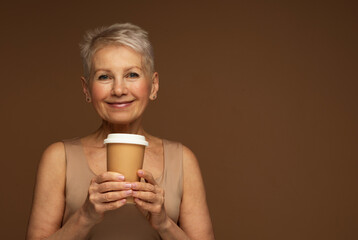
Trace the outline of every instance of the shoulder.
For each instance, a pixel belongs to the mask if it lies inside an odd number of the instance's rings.
[[[166,143],[168,150],[169,151],[173,153],[171,154],[179,154],[180,156],[178,157],[182,159],[182,165],[184,181],[184,186],[190,184],[194,181],[200,180],[201,178],[201,174],[199,164],[196,156],[190,148],[178,141],[166,140],[162,139],[168,143]]]
[[[196,169],[199,165],[198,166],[198,161],[196,156],[192,150],[188,147],[185,145],[181,144],[183,160],[183,164],[184,168],[196,167]]]
[[[183,163],[186,164],[192,165],[193,164],[197,165],[197,159],[195,155],[192,150],[180,142],[166,139],[162,139],[164,146],[165,144],[168,149],[169,147],[171,151],[175,151],[175,150],[182,155]]]
[[[193,162],[197,162],[197,159],[195,155],[192,150],[187,147],[188,146],[182,145],[183,159],[185,159],[185,161]]]
[[[61,159],[65,158],[65,149],[64,142],[57,142],[48,146],[43,153],[42,158],[43,159]]]
[[[63,142],[57,142],[48,146],[44,151],[41,158],[39,165],[39,171],[44,170],[46,171],[50,169],[57,170],[63,170],[65,167],[65,159],[66,161],[65,152],[65,147]]]
[[[38,166],[36,181],[35,194],[37,196],[48,196],[48,194],[56,195],[59,199],[63,191],[65,186],[66,166],[66,162],[65,151],[63,142],[57,142],[48,146],[44,151]]]
[[[72,146],[78,145],[81,144],[81,138],[76,137],[76,138],[67,139],[50,144],[44,151],[42,157],[42,159],[48,159],[48,161],[52,161],[65,160],[66,156],[66,149]]]
[[[190,148],[184,145],[182,145],[183,173],[183,190],[184,196],[183,200],[185,203],[185,200],[190,199],[195,196],[195,198],[200,198],[204,196],[205,192],[204,185],[200,168],[198,160],[196,156]]]

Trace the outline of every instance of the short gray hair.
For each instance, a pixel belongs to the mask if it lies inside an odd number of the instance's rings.
[[[84,39],[80,45],[82,61],[83,63],[84,77],[88,79],[91,71],[92,57],[96,51],[106,46],[111,45],[115,45],[126,46],[131,48],[135,51],[142,55],[143,59],[142,63],[144,67],[144,71],[148,74],[154,73],[154,57],[153,50],[148,38],[148,33],[139,27],[133,24],[129,23],[123,23],[121,24],[117,23],[110,26],[97,28],[89,31],[84,35]]]

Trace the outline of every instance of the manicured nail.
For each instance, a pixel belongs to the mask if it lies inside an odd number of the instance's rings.
[[[122,175],[119,175],[118,178],[120,180],[124,180],[126,178]]]
[[[145,173],[141,170],[140,170],[137,172],[141,175],[143,175]]]
[[[132,190],[128,190],[127,192],[126,190],[126,195],[131,195],[132,194]]]
[[[124,185],[126,189],[127,187],[128,189],[132,187],[133,186],[129,183],[127,183]]]

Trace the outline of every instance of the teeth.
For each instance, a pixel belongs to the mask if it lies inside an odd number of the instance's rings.
[[[125,102],[123,103],[110,103],[110,105],[118,107],[123,107],[127,106],[132,102]]]
[[[113,104],[127,104],[132,102],[120,102],[118,103],[110,103]]]

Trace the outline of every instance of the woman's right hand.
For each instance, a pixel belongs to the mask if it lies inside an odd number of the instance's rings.
[[[132,196],[131,184],[123,180],[125,180],[124,176],[118,173],[114,172],[105,172],[93,178],[89,187],[88,194],[87,198],[81,210],[83,214],[88,221],[93,223],[97,223],[101,221],[103,217],[105,212],[117,209],[124,205],[128,196]]]

